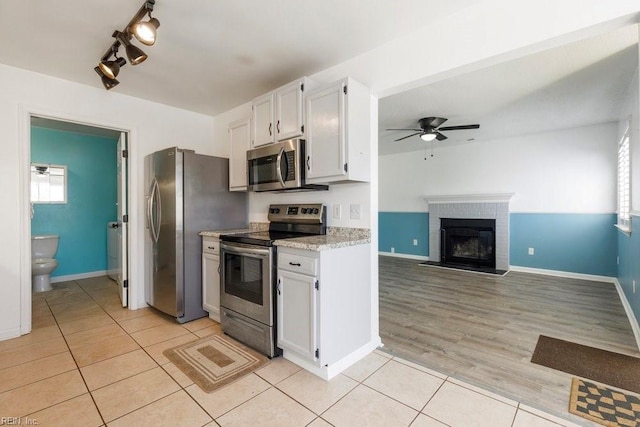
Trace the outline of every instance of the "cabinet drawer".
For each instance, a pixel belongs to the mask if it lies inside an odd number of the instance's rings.
[[[286,270],[299,273],[313,276],[317,276],[317,259],[303,256],[286,253],[278,253],[278,269]]]
[[[202,241],[202,252],[217,255],[219,255],[220,252],[219,239],[216,238],[204,237]]]

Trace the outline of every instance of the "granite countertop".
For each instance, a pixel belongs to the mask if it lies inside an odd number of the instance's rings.
[[[320,251],[352,246],[367,244],[371,242],[369,229],[337,227],[327,227],[327,235],[308,236],[277,240],[273,241],[275,246],[294,248],[315,251]],[[268,230],[268,223],[255,223],[253,222],[249,224],[249,228],[220,230],[202,231],[198,234],[207,237],[219,237],[223,234],[233,234]]]
[[[275,240],[274,245],[281,247],[285,247],[316,251],[320,251],[346,247],[366,244],[370,243],[370,238],[364,236],[358,237],[347,235],[326,235],[310,236],[278,240]]]
[[[219,238],[221,234],[231,234],[244,233],[253,231],[255,231],[248,228],[245,228],[241,229],[234,229],[218,230],[206,231],[202,231],[198,234],[201,236],[208,237],[215,237]]]

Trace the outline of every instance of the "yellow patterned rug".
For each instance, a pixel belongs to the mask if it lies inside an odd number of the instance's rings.
[[[162,352],[169,360],[206,392],[210,393],[217,389],[238,379],[269,363],[269,359],[263,355],[226,336],[213,335]]]
[[[633,393],[613,388],[574,377],[572,381],[571,393],[569,407],[569,412],[603,425],[614,427],[622,426],[627,427],[640,427],[640,396]]]

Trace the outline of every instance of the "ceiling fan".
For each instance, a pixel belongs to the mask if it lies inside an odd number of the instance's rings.
[[[461,130],[466,129],[477,129],[481,126],[477,124],[454,126],[439,127],[448,119],[437,117],[425,117],[427,118],[421,118],[418,122],[421,129],[387,129],[385,130],[404,131],[414,131],[415,133],[409,135],[395,140],[395,142],[409,138],[416,135],[420,135],[420,138],[425,141],[432,141],[436,138],[439,142],[448,138],[439,131]]]

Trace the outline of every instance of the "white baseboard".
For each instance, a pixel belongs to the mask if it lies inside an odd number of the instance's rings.
[[[596,281],[610,283],[615,283],[616,277],[593,275],[580,273],[552,270],[534,268],[518,266],[510,266],[510,271],[546,275],[558,277],[572,278],[592,281]]]
[[[18,326],[18,328],[8,329],[9,330],[0,331],[0,341],[8,340],[9,339],[16,338],[21,336],[21,330]]]
[[[304,358],[297,355],[296,353],[285,350],[283,350],[283,358],[288,360],[294,363],[317,376],[328,381],[372,352],[376,349],[381,346],[381,341],[379,337],[362,346],[346,356],[329,366],[319,366],[312,362]]]
[[[51,283],[56,283],[74,280],[77,280],[89,278],[103,276],[107,276],[107,272],[105,269],[100,271],[96,271],[85,273],[70,275],[51,277]]]
[[[617,291],[630,323],[633,332],[636,340],[636,345],[640,351],[640,326],[637,319],[625,294],[618,280],[615,278],[615,286]]]
[[[428,261],[429,257],[428,256],[424,256],[408,254],[386,252],[383,252],[379,251],[378,254],[382,256],[386,256],[393,257],[411,259],[419,260],[424,261]]]

